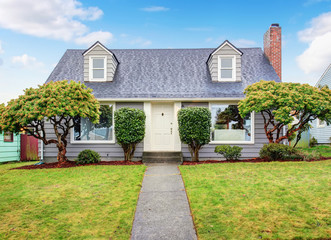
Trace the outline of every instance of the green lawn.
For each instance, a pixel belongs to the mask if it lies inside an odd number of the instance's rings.
[[[0,239],[129,239],[138,197],[145,169],[145,166],[91,166],[61,169],[21,170],[8,170],[12,168],[32,163],[0,164]]]
[[[320,146],[316,146],[311,148],[299,148],[299,149],[304,151],[307,152],[312,153],[310,152],[316,151],[322,154],[323,157],[331,157],[331,146],[323,145],[318,145]]]
[[[329,239],[331,234],[331,160],[316,162],[288,162],[217,164],[206,164],[191,166],[179,166],[183,177],[199,239],[316,239],[320,238]]]

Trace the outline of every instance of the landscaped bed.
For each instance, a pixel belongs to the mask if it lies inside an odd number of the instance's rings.
[[[32,171],[22,170],[8,170],[17,167],[32,164],[30,162],[26,163],[4,164],[0,165],[0,239],[129,239],[139,192],[145,169],[145,165],[135,166],[92,166],[58,169],[45,169]]]
[[[223,163],[256,163],[271,162],[270,160],[259,158],[250,158],[252,159],[236,160],[225,161],[215,160],[208,160],[196,162],[190,161],[184,161],[182,165],[195,165],[204,164]],[[277,162],[301,162],[304,160],[300,159],[293,159],[289,160],[277,160]],[[321,161],[330,160],[331,158],[322,157],[319,159],[315,159],[307,160],[307,162]]]
[[[331,235],[331,160],[314,162],[281,162],[259,163],[215,164],[205,164],[194,166],[180,166],[181,171],[190,203],[195,225],[200,239],[329,239]]]
[[[73,161],[67,161],[67,162],[60,164],[58,162],[50,163],[46,163],[38,165],[25,165],[18,167],[12,168],[15,169],[40,169],[59,168],[67,168],[84,166],[97,165],[142,165],[142,162],[140,161],[132,162],[134,161],[101,161],[97,163],[79,164],[77,162]]]

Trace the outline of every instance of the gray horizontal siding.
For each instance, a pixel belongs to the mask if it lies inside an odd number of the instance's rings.
[[[317,120],[314,120],[312,124],[313,128],[310,129],[310,135],[311,139],[313,136],[317,141],[320,144],[328,144],[330,143],[331,131],[331,126],[319,127],[317,127]]]
[[[263,145],[264,144],[268,143],[264,130],[264,127],[262,115],[258,113],[259,114],[255,114],[255,139],[254,144],[231,144],[231,146],[235,146],[233,145],[239,146],[243,148],[242,153],[241,159],[251,158],[259,156],[259,152]],[[200,150],[199,155],[201,160],[210,159],[222,159],[224,158],[220,155],[214,153],[214,150],[217,145],[218,144],[207,144]],[[191,158],[191,157],[190,153],[186,144],[182,144],[182,149],[183,157],[187,160]]]
[[[124,160],[124,155],[121,146],[116,143],[114,144],[81,144],[77,143],[73,144],[70,143],[70,133],[67,139],[68,143],[67,148],[67,152],[66,156],[71,160],[74,160],[82,150],[89,149],[93,150],[99,153],[103,161],[104,160]],[[55,144],[50,144],[48,145],[44,145],[44,159],[52,159],[56,158],[58,152]],[[129,107],[134,108],[143,109],[143,103],[141,102],[132,103],[126,102],[116,103],[116,109],[123,107]],[[54,131],[50,123],[46,123],[45,126],[46,131],[47,139],[55,138]],[[141,159],[143,151],[143,143],[141,143],[136,146],[135,157]]]

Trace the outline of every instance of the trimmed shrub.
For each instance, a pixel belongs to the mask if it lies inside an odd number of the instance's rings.
[[[215,148],[215,152],[224,156],[227,161],[234,160],[238,160],[240,158],[242,149],[244,148],[237,146],[230,147],[232,146],[228,145],[222,145],[220,146],[216,146]]]
[[[293,147],[281,144],[274,143],[270,143],[268,144],[264,144],[264,145],[261,149],[259,154],[261,158],[264,158],[273,161],[278,160],[282,160],[286,159],[290,156],[294,154],[297,154],[297,152]]]
[[[80,152],[76,161],[79,164],[83,164],[96,163],[100,162],[100,154],[95,151],[88,149],[87,149]]]
[[[312,147],[316,146],[318,142],[316,138],[315,140],[314,136],[313,138],[311,138],[309,142],[309,146]]]
[[[210,110],[204,107],[189,107],[178,110],[178,120],[179,132],[180,138],[182,143],[188,144],[188,147],[191,154],[192,161],[199,161],[199,151],[204,145],[209,143],[210,141],[211,116]]]
[[[137,144],[143,140],[145,135],[145,121],[146,117],[144,111],[137,109],[125,107],[119,109],[115,111],[115,133],[116,139],[118,144],[120,144],[124,152],[124,157],[125,161],[131,161],[134,155],[135,150]]]

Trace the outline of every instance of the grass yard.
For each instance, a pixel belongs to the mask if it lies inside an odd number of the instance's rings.
[[[129,239],[138,197],[145,169],[144,165],[134,166],[90,166],[73,168],[32,170],[8,170],[12,168],[32,163],[0,164],[0,239]]]
[[[304,151],[310,153],[314,151],[316,151],[320,153],[323,157],[331,157],[331,146],[323,145],[318,145],[320,146],[316,146],[311,148],[299,148],[299,149]]]
[[[316,162],[291,162],[251,163],[219,164],[206,164],[191,166],[179,166],[183,177],[199,239],[322,239],[331,239],[331,160]]]

